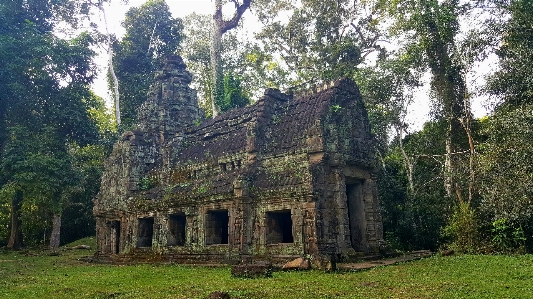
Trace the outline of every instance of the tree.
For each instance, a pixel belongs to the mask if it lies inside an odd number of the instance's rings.
[[[237,0],[229,1],[235,5],[235,11],[230,20],[224,20],[222,12],[223,2],[222,0],[215,0],[214,2],[213,25],[210,56],[211,58],[212,84],[211,94],[212,112],[213,117],[218,116],[218,108],[215,103],[220,102],[224,94],[224,88],[223,79],[224,77],[222,67],[222,37],[224,33],[236,27],[245,11],[249,8],[252,1],[250,0],[243,0],[242,4]]]
[[[501,45],[497,52],[499,59],[500,69],[488,79],[487,91],[499,101],[493,115],[484,120],[484,132],[487,138],[482,147],[480,160],[482,183],[480,190],[483,197],[481,204],[481,210],[492,223],[507,222],[510,227],[517,230],[524,230],[527,237],[527,244],[529,249],[533,249],[533,240],[530,236],[533,229],[533,195],[531,191],[532,158],[533,150],[531,145],[533,117],[533,104],[532,100],[533,86],[530,79],[533,75],[533,18],[531,14],[533,2],[518,0],[502,6],[496,6],[508,16],[497,21],[503,30]]]
[[[530,1],[517,0],[510,2],[510,4],[499,8],[508,13],[508,22],[501,24],[488,23],[491,26],[502,26],[502,36],[501,47],[496,51],[499,58],[500,68],[488,81],[488,91],[499,98],[500,102],[500,106],[519,107],[523,104],[530,104],[533,88],[533,84],[529,78],[533,72],[533,64],[531,60],[533,53],[532,47],[533,43],[533,33],[530,28],[533,24],[533,19],[530,13],[533,5]]]
[[[448,128],[446,135],[446,159],[444,177],[444,183],[447,196],[451,198],[460,194],[459,182],[457,176],[458,153],[464,150],[458,146],[463,131],[462,122],[466,125],[471,116],[464,76],[464,66],[457,58],[456,37],[459,31],[459,17],[465,8],[457,1],[443,1],[426,0],[422,1],[404,1],[393,7],[393,13],[397,20],[397,25],[403,33],[413,32],[409,47],[417,48],[422,51],[424,60],[432,75],[431,88],[438,105],[437,115],[441,115],[446,119]]]
[[[109,75],[112,81],[114,99],[115,111],[115,117],[117,125],[121,124],[120,99],[119,82],[114,68],[113,59],[114,54],[113,49],[113,40],[112,36],[109,31],[108,27],[107,16],[104,6],[105,0],[102,0],[97,2],[99,11],[101,12],[103,16],[106,33],[106,50],[108,53],[108,61]]]
[[[85,237],[94,235],[95,221],[94,217],[92,213],[93,207],[93,200],[99,190],[101,177],[103,170],[103,163],[110,149],[104,144],[91,144],[84,146],[80,146],[76,144],[69,145],[69,154],[74,175],[72,186],[64,191],[64,202],[62,206],[62,221],[67,224],[61,230],[61,243],[68,243]]]
[[[164,0],[150,0],[138,8],[131,8],[126,14],[126,18],[122,25],[126,29],[126,33],[122,40],[114,44],[114,69],[119,82],[118,90],[121,96],[120,107],[122,122],[122,127],[126,128],[134,124],[136,119],[136,110],[146,99],[148,90],[154,79],[153,73],[159,69],[163,60],[167,55],[175,53],[179,50],[181,41],[183,37],[182,31],[183,27],[181,19],[172,17],[167,4]],[[114,87],[114,79],[110,78],[109,85]]]
[[[59,246],[59,236],[64,192],[73,185],[75,174],[71,168],[70,158],[61,143],[61,139],[57,138],[55,129],[47,126],[38,131],[29,132],[23,127],[11,127],[11,141],[8,145],[5,152],[5,160],[2,166],[2,170],[11,175],[11,183],[15,185],[21,204],[29,205],[44,208],[53,215],[52,230],[50,241],[50,246],[53,250]]]
[[[193,74],[192,85],[198,92],[199,104],[205,111],[212,111],[211,98],[211,81],[212,77],[210,55],[210,39],[212,27],[209,15],[201,15],[194,13],[184,17],[184,37],[182,51],[183,57],[187,65],[187,69]],[[222,48],[227,50],[227,47]]]
[[[262,41],[266,52],[280,57],[289,74],[293,78],[289,85],[305,88],[342,77],[354,77],[359,66],[370,53],[378,51],[384,54],[384,50],[379,44],[383,35],[378,26],[379,12],[382,8],[379,1],[303,1],[297,6],[295,1],[258,2],[255,11],[264,25],[264,29],[257,37]],[[288,22],[275,18],[276,14],[289,14]]]
[[[265,87],[278,88],[287,80],[284,71],[280,69],[279,64],[273,59],[272,55],[263,52],[257,44],[242,34],[243,26],[239,26],[225,33],[222,38],[222,45],[221,60],[224,76],[225,88],[223,97],[219,98],[215,104],[221,111],[225,111],[231,107],[238,107],[246,105],[249,101],[239,101],[228,106],[226,100],[230,91],[235,89],[235,87],[228,89],[227,84],[229,78],[234,82],[239,81],[240,92],[244,98],[258,97]],[[189,71],[193,74],[192,84],[198,92],[199,104],[206,112],[206,116],[212,116],[211,90],[211,81],[212,77],[210,53],[210,36],[212,36],[212,25],[210,16],[204,15],[192,14],[184,18],[184,30],[185,36],[182,53]]]
[[[452,206],[445,196],[442,173],[445,158],[442,152],[445,142],[446,122],[442,121],[426,123],[421,131],[404,136],[399,135],[391,142],[391,147],[383,161],[384,165],[380,172],[379,187],[383,208],[383,214],[384,228],[391,240],[402,250],[423,249],[437,250],[441,238],[441,230],[445,225]],[[405,156],[409,157],[411,165],[409,167],[405,162]],[[395,189],[390,189],[391,184]],[[399,138],[403,138],[402,143]]]
[[[3,21],[0,25],[0,70],[3,79],[0,83],[3,104],[0,112],[1,132],[0,156],[1,190],[13,189],[11,240],[8,247],[15,249],[22,244],[21,236],[20,217],[16,219],[29,201],[37,200],[50,208],[56,220],[60,213],[60,196],[70,175],[65,147],[69,141],[74,140],[84,143],[94,140],[96,136],[96,130],[89,118],[87,110],[91,103],[83,100],[88,93],[88,85],[94,76],[94,67],[91,62],[94,53],[90,48],[93,42],[92,37],[84,33],[75,38],[68,40],[59,38],[53,34],[54,27],[61,21],[74,19],[68,9],[79,8],[75,13],[84,11],[83,3],[71,1],[58,2],[46,1],[10,1],[0,5],[0,17]],[[53,235],[59,232],[56,224]]]
[[[415,53],[406,53],[400,50],[390,52],[379,58],[375,65],[360,68],[355,74],[355,79],[363,96],[369,116],[372,132],[376,137],[377,153],[382,161],[390,149],[391,140],[396,139],[406,167],[410,193],[415,192],[412,180],[412,157],[408,157],[403,148],[403,139],[409,127],[405,120],[408,107],[412,104],[415,92],[422,84],[420,79],[423,73],[422,69],[417,63],[421,58]]]

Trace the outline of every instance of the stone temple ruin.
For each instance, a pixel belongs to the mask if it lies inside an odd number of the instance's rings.
[[[156,77],[156,83],[150,88],[147,101],[138,109],[138,129],[123,134],[106,162],[100,193],[95,199],[94,211],[99,255],[119,260],[155,257],[177,262],[217,262],[262,259],[281,262],[298,257],[306,257],[319,266],[329,259],[346,259],[378,252],[383,244],[382,224],[373,171],[374,155],[366,111],[357,87],[353,81],[344,78],[316,92],[294,97],[269,88],[255,105],[232,110],[213,119],[203,120],[198,105],[195,91],[187,87],[192,78],[180,56],[171,56]]]

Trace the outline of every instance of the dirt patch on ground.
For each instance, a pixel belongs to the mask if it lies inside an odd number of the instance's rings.
[[[428,257],[434,254],[433,252],[426,250],[417,251],[411,252],[407,254],[391,258],[375,260],[364,261],[353,263],[337,263],[337,269],[342,270],[361,270],[368,269],[380,266],[392,265],[405,262],[417,260],[423,258]]]

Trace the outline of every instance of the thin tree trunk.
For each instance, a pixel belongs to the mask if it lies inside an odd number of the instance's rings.
[[[118,79],[114,70],[113,63],[113,50],[111,37],[109,33],[108,24],[106,15],[105,10],[103,6],[103,2],[100,2],[99,8],[103,15],[105,27],[106,28],[107,40],[108,62],[109,71],[113,79],[114,92],[114,96],[116,120],[117,126],[121,124],[120,103],[119,84]]]
[[[16,250],[20,249],[23,245],[23,238],[21,228],[20,212],[22,204],[23,196],[22,191],[16,191],[12,199],[11,208],[11,230],[10,237],[8,243],[7,248],[12,250]]]
[[[397,131],[400,149],[402,154],[404,166],[405,166],[408,172],[407,175],[409,186],[410,194],[414,194],[415,192],[414,188],[413,173],[413,164],[411,159],[410,159],[405,151],[403,144],[403,138],[402,129],[399,127],[396,128]]]
[[[449,120],[447,133],[447,137],[445,141],[446,153],[445,157],[444,178],[444,185],[446,194],[450,199],[454,191],[453,181],[454,165],[452,161],[453,157],[452,156],[454,151],[453,148],[452,140],[451,136],[453,135],[452,128],[452,124]]]
[[[112,76],[114,85],[115,107],[116,121],[117,125],[121,125],[120,101],[119,84],[118,79],[115,73],[113,65],[113,53],[112,44],[110,38],[109,39],[108,43],[109,51],[108,49],[109,55],[109,69]]]
[[[52,230],[50,240],[50,250],[53,252],[57,252],[60,244],[60,239],[61,219],[61,214],[54,214],[53,217],[52,226]]]
[[[223,80],[222,61],[221,57],[222,45],[222,41],[221,22],[214,18],[213,19],[213,25],[211,46],[210,53],[212,76],[211,101],[212,115],[213,118],[218,115],[218,109],[217,104],[218,100],[222,98],[224,93]],[[221,5],[219,0],[215,1]]]
[[[451,197],[453,194],[457,194],[456,188],[461,188],[458,180],[459,172],[458,173],[459,153],[461,152],[460,141],[463,132],[461,124],[459,120],[461,118],[466,114],[462,106],[457,103],[463,99],[455,98],[453,102],[449,104],[450,112],[447,112],[449,116],[447,117],[448,121],[448,129],[446,141],[446,153],[445,176],[445,186],[447,195]],[[458,82],[457,86],[463,82]]]
[[[470,117],[466,115],[465,119],[461,119],[461,124],[466,133],[468,138],[470,155],[469,160],[469,174],[468,203],[471,203],[473,198],[475,182],[475,171],[474,167],[475,151],[475,147],[473,138],[470,125]]]

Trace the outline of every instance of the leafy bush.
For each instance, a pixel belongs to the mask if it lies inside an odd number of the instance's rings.
[[[455,210],[450,219],[449,223],[444,229],[444,236],[448,237],[451,240],[450,247],[455,250],[465,253],[474,253],[479,251],[480,241],[478,232],[479,230],[479,220],[469,202],[460,202],[455,208]]]
[[[518,252],[523,251],[526,239],[524,232],[521,226],[515,227],[505,218],[500,218],[492,223],[493,228],[491,229],[492,235],[492,243],[493,247],[497,252],[504,253]]]

